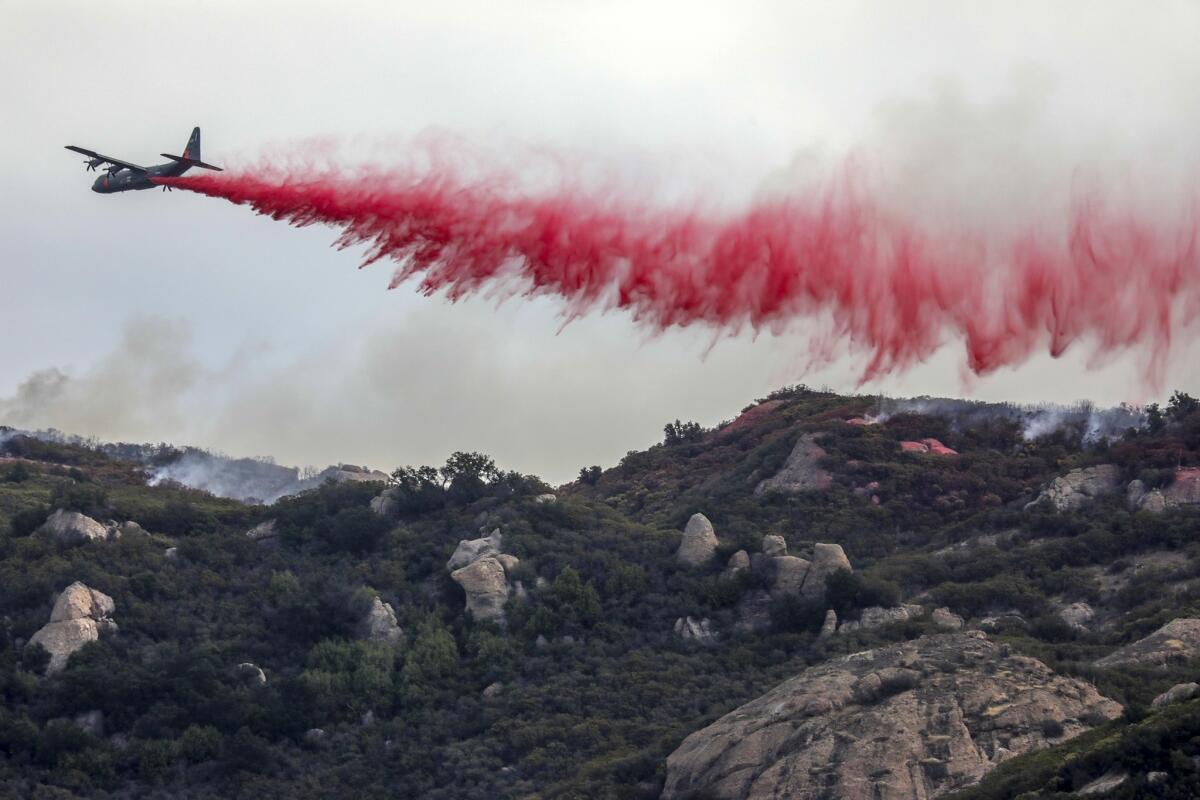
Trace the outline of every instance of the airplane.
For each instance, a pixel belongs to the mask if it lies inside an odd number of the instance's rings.
[[[177,177],[183,175],[191,166],[223,172],[222,168],[201,161],[200,128],[195,127],[181,156],[163,153],[159,155],[172,160],[165,164],[145,167],[103,155],[88,149],[70,145],[64,148],[88,156],[85,162],[87,171],[96,171],[102,164],[109,164],[104,174],[96,179],[91,190],[98,193],[111,193],[154,188],[157,184],[152,179],[162,177]],[[162,186],[164,191],[169,190],[168,186]]]

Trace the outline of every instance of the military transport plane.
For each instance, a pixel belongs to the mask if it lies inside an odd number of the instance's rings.
[[[200,128],[195,127],[181,157],[164,153],[159,154],[172,161],[165,164],[145,167],[97,153],[91,150],[71,145],[65,148],[87,156],[85,162],[87,171],[96,171],[98,167],[107,164],[106,173],[96,179],[92,186],[93,191],[99,193],[112,193],[153,188],[157,185],[152,179],[162,177],[177,177],[183,175],[191,166],[218,171],[223,169],[201,161]],[[163,186],[164,191],[170,187]]]

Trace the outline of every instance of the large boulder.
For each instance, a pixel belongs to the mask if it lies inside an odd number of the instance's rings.
[[[806,599],[819,599],[824,596],[826,585],[826,579],[838,570],[852,571],[851,565],[841,546],[837,544],[815,543],[812,562],[805,578],[801,593]]]
[[[1141,666],[1160,667],[1184,662],[1200,656],[1200,618],[1176,618],[1144,638],[1123,647],[1096,661],[1095,666],[1106,668],[1128,666]]]
[[[1189,682],[1175,685],[1165,692],[1155,697],[1151,704],[1152,707],[1158,708],[1175,703],[1182,702],[1192,699],[1200,695],[1200,684],[1193,682]]]
[[[711,560],[718,545],[718,540],[711,522],[702,514],[696,513],[689,519],[676,554],[677,561],[689,567],[695,567],[706,563]]]
[[[776,534],[770,534],[763,537],[761,544],[761,548],[763,555],[769,557],[786,556],[788,552],[786,541],[783,536]]]
[[[385,490],[371,500],[369,504],[370,509],[376,513],[385,516],[395,516],[399,514],[401,507],[399,499],[399,490],[396,486]]]
[[[79,582],[75,582],[66,588],[56,600],[49,622],[30,637],[29,644],[39,644],[51,655],[45,671],[48,676],[63,671],[71,655],[90,642],[98,640],[101,633],[114,631],[116,626],[109,616],[116,610],[112,598]]]
[[[687,641],[694,641],[700,643],[709,643],[715,640],[716,635],[712,629],[710,620],[706,618],[699,620],[688,616],[678,618],[674,626],[674,634]]]
[[[1115,465],[1099,465],[1086,468],[1072,470],[1065,475],[1055,478],[1028,507],[1033,506],[1044,500],[1048,501],[1054,509],[1061,512],[1079,510],[1098,497],[1115,492],[1118,488],[1119,470]]]
[[[771,595],[775,597],[801,594],[806,581],[807,576],[811,570],[811,564],[808,560],[794,556],[783,555],[765,559]]]
[[[731,577],[749,569],[751,564],[749,554],[744,550],[739,550],[730,556],[723,574],[726,577]]]
[[[357,631],[359,638],[374,642],[395,646],[401,644],[404,638],[404,633],[398,624],[396,615],[391,605],[381,600],[378,596],[373,596],[371,605],[360,620]]]
[[[493,530],[489,536],[470,540],[461,540],[446,565],[447,570],[453,571],[469,565],[482,558],[495,556],[500,554],[502,545],[502,536],[498,528]]]
[[[808,669],[687,738],[668,758],[663,799],[698,797],[734,800],[787,797],[791,800],[894,800],[933,797],[974,783],[998,764],[1018,754],[1040,749],[1080,734],[1100,720],[1116,718],[1121,705],[1100,695],[1085,681],[1059,676],[1035,659],[1011,654],[979,632],[936,635],[844,657]]]
[[[273,543],[277,541],[279,534],[277,527],[277,523],[275,519],[271,519],[261,523],[246,531],[246,537],[253,541],[261,543]]]
[[[114,531],[92,518],[77,512],[60,509],[53,513],[37,531],[37,535],[61,544],[78,544],[106,540],[114,536]]]
[[[798,492],[828,489],[832,484],[832,476],[818,465],[820,461],[827,453],[816,443],[813,435],[808,434],[800,437],[781,470],[772,477],[761,481],[755,488],[755,494],[760,495],[768,491]]]
[[[1082,630],[1087,628],[1089,623],[1095,616],[1095,611],[1087,602],[1076,602],[1062,608],[1058,612],[1059,618],[1068,625],[1073,628]]]
[[[466,609],[476,620],[493,620],[502,621],[504,617],[504,608],[509,596],[509,589],[503,565],[495,557],[486,556],[452,572],[450,577],[463,588],[466,596]]]
[[[1158,513],[1179,507],[1200,504],[1200,468],[1178,468],[1170,485],[1162,489],[1155,489],[1147,491],[1140,480],[1131,481],[1127,489],[1127,502],[1131,510],[1138,510],[1153,513]]]

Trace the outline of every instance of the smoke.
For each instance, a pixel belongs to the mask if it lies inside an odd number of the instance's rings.
[[[1021,424],[1023,437],[1027,440],[1033,440],[1069,427],[1079,431],[1085,444],[1118,439],[1130,429],[1143,429],[1147,423],[1146,415],[1141,408],[1125,405],[1109,408],[1097,408],[1092,403],[1083,401],[1070,405],[1048,403],[1034,404],[994,403],[948,398],[919,397],[908,399],[882,398],[879,404],[879,413],[873,420],[882,423],[895,414],[908,413],[945,417],[957,429],[969,429],[997,419],[1013,420]]]
[[[721,336],[746,329],[781,333],[796,319],[820,319],[825,334],[807,348],[814,361],[828,360],[841,344],[862,356],[861,381],[905,371],[927,360],[949,340],[963,344],[967,369],[979,376],[1022,363],[1041,351],[1057,357],[1074,346],[1088,346],[1097,362],[1133,348],[1145,359],[1143,381],[1160,388],[1173,341],[1200,316],[1200,252],[1197,240],[1198,209],[1189,201],[1165,209],[1097,180],[1052,189],[1035,182],[981,188],[1008,199],[955,210],[953,203],[975,180],[956,186],[960,171],[932,168],[916,134],[894,166],[853,158],[786,193],[768,192],[738,209],[701,201],[661,204],[579,176],[587,171],[563,164],[557,181],[543,170],[511,171],[455,155],[454,145],[437,148],[406,166],[353,168],[308,162],[301,154],[219,174],[161,180],[164,184],[227,200],[294,226],[327,225],[338,229],[337,247],[366,246],[364,266],[386,259],[398,262],[391,286],[412,282],[423,295],[555,296],[569,320],[595,309],[623,309],[650,332],[699,325]],[[951,93],[934,117],[968,120],[973,112]],[[962,147],[950,164],[981,153]],[[1031,114],[1018,102],[1006,116]],[[916,124],[923,131],[935,121],[928,117]]]

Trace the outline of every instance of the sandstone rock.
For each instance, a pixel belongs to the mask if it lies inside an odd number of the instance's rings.
[[[1095,662],[1098,667],[1112,667],[1136,665],[1145,666],[1163,666],[1196,658],[1200,653],[1200,618],[1177,618],[1146,637],[1123,647]]]
[[[756,486],[755,494],[760,495],[768,491],[798,492],[815,490],[822,491],[828,489],[832,484],[832,476],[819,466],[819,461],[827,454],[815,441],[813,435],[808,434],[800,437],[782,469],[773,477],[763,480]]]
[[[1090,782],[1078,790],[1077,794],[1086,796],[1106,793],[1122,785],[1128,778],[1128,774],[1121,772],[1110,772]]]
[[[371,500],[369,506],[372,511],[383,516],[396,516],[400,513],[399,490],[395,487],[385,490]]]
[[[671,800],[692,796],[733,800],[786,797],[790,800],[865,800],[933,797],[973,783],[1008,757],[1047,746],[1087,730],[1091,719],[1117,717],[1120,705],[1101,696],[1087,682],[1058,676],[1035,659],[1006,654],[979,632],[936,635],[840,658],[807,670],[688,737],[668,759],[663,798]]]
[[[847,633],[859,630],[871,629],[885,625],[908,621],[923,615],[924,610],[921,606],[913,605],[903,605],[889,608],[875,606],[866,608],[861,611],[859,620],[852,620],[844,622],[838,627],[838,633]]]
[[[110,538],[111,532],[106,527],[96,520],[77,512],[60,509],[53,513],[37,531],[38,536],[44,537],[61,544],[78,544],[97,541],[103,541]]]
[[[402,644],[404,640],[404,634],[398,623],[394,610],[390,604],[382,601],[379,597],[374,596],[370,607],[359,622],[358,629],[358,637],[370,641],[395,646]]]
[[[783,536],[775,534],[763,536],[761,547],[762,553],[768,557],[786,556],[788,553],[786,541]]]
[[[945,630],[958,630],[962,629],[964,625],[964,621],[962,617],[950,611],[948,608],[943,607],[934,610],[930,615],[930,620],[939,627]]]
[[[29,644],[39,644],[49,652],[50,658],[46,668],[46,675],[53,675],[64,669],[71,655],[89,642],[99,640],[99,630],[95,620],[85,618],[53,622],[44,626],[31,636]]]
[[[807,576],[811,570],[810,561],[794,556],[783,555],[765,559],[766,568],[771,587],[771,596],[776,597],[801,594]]]
[[[1154,698],[1152,702],[1152,707],[1157,708],[1171,704],[1188,700],[1200,696],[1200,684],[1193,682],[1176,684],[1167,691]]]
[[[1086,629],[1088,623],[1092,620],[1095,615],[1094,609],[1086,602],[1075,602],[1059,610],[1058,615],[1065,623],[1074,628],[1079,629]]]
[[[692,567],[698,566],[711,560],[718,544],[718,540],[711,522],[702,514],[696,513],[689,519],[676,555],[676,560],[685,565]]]
[[[834,634],[837,629],[838,620],[837,615],[834,609],[827,609],[825,617],[819,633],[819,638],[825,638]]]
[[[263,670],[256,665],[250,662],[242,662],[237,665],[236,672],[239,678],[245,685],[256,687],[265,686],[267,682],[266,676]]]
[[[51,655],[46,670],[46,675],[56,674],[65,668],[70,656],[89,642],[98,640],[102,632],[107,634],[116,632],[116,624],[107,616],[115,612],[115,605],[112,598],[79,582],[75,582],[66,588],[56,600],[49,622],[30,637],[29,644],[39,644]]]
[[[515,556],[509,554],[501,553],[495,556],[496,560],[499,561],[505,570],[506,574],[509,574],[519,566],[520,560]]]
[[[50,619],[51,623],[69,620],[89,618],[96,620],[110,616],[115,610],[115,604],[112,598],[77,581],[68,586],[58,597],[53,608]]]
[[[279,535],[276,520],[272,519],[258,524],[246,532],[245,536],[253,541],[265,543],[275,541]]]
[[[723,573],[725,577],[730,577],[750,568],[750,558],[748,553],[744,550],[739,550],[731,556]]]
[[[446,565],[447,570],[453,571],[466,566],[482,558],[495,556],[500,553],[502,545],[502,537],[499,529],[495,529],[489,536],[471,540],[461,540]]]
[[[713,641],[716,637],[711,627],[711,621],[707,618],[697,620],[689,616],[678,618],[674,626],[674,632],[684,640],[706,643]]]
[[[450,577],[463,588],[466,595],[466,609],[476,620],[493,620],[504,621],[504,607],[508,599],[509,591],[504,568],[498,560],[491,556],[486,556],[452,572]]]
[[[802,596],[808,599],[819,599],[824,596],[826,580],[830,575],[839,570],[852,571],[852,567],[841,546],[836,544],[815,543],[812,563],[805,578],[801,592]]]
[[[1054,509],[1061,512],[1078,510],[1100,496],[1116,491],[1118,486],[1119,470],[1115,465],[1100,465],[1081,469],[1072,470],[1065,475],[1054,479],[1027,508],[1031,507],[1043,500],[1048,500]]]

